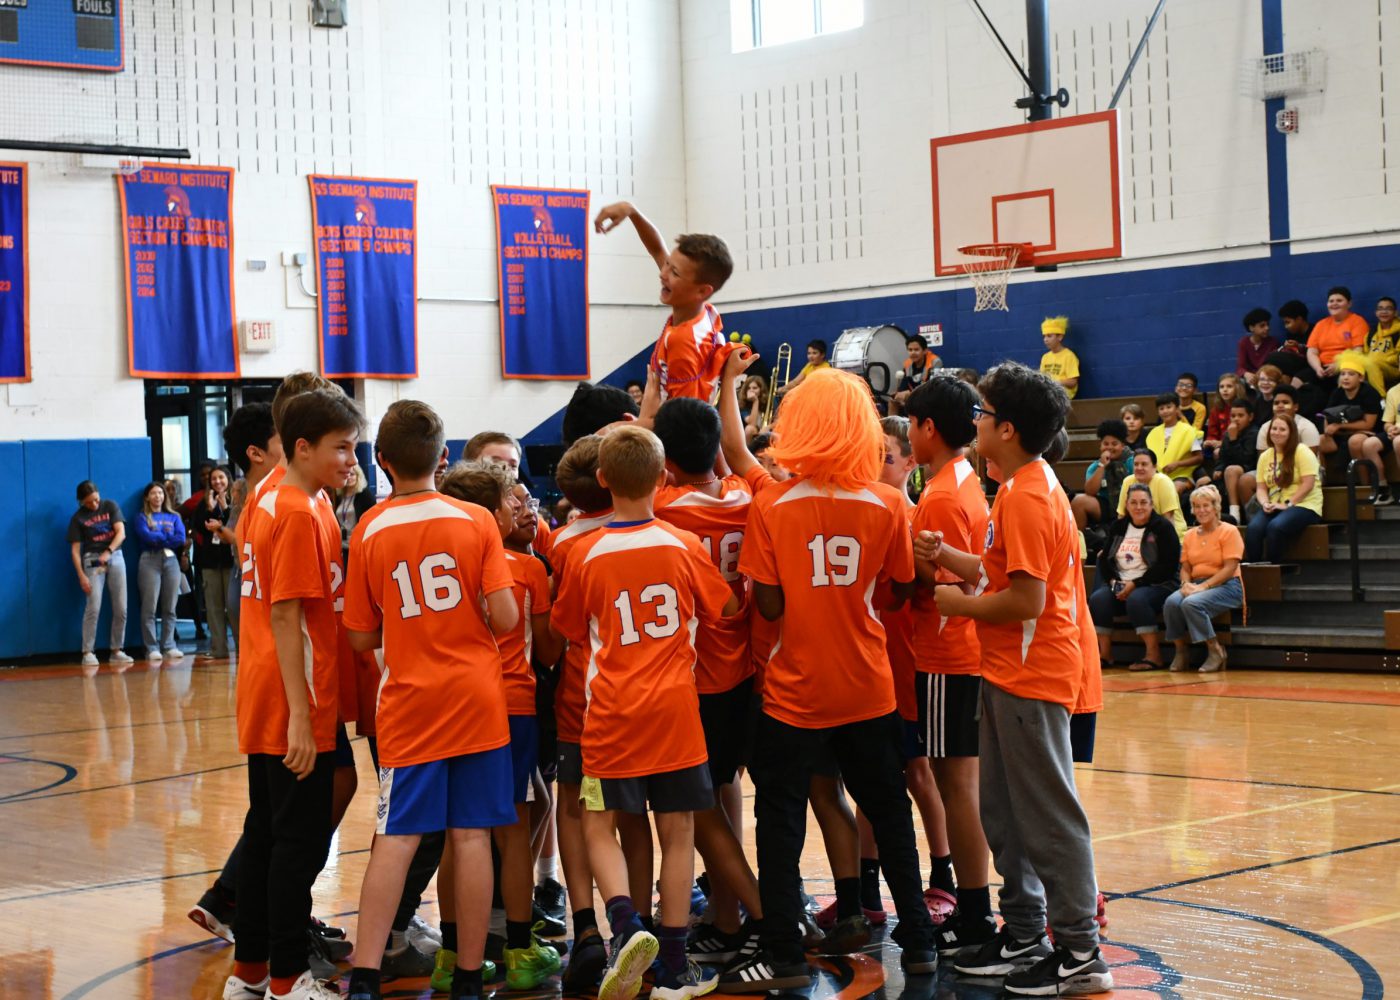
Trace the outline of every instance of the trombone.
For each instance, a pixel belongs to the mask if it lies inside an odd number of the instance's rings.
[[[769,395],[764,412],[764,427],[771,425],[776,407],[779,390],[787,385],[791,378],[791,364],[792,346],[788,343],[783,343],[777,349],[775,361],[772,368],[772,375]]]

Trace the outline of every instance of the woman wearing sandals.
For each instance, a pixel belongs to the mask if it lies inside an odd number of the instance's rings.
[[[1115,617],[1125,613],[1145,645],[1144,656],[1130,666],[1133,671],[1163,669],[1157,621],[1163,606],[1176,587],[1176,576],[1180,562],[1180,543],[1173,523],[1154,511],[1151,489],[1141,482],[1130,482],[1126,494],[1126,514],[1112,524],[1097,563],[1099,584],[1088,600],[1098,637],[1100,658],[1105,666],[1110,665],[1112,624]]]
[[[1176,652],[1169,668],[1174,672],[1189,670],[1190,664],[1189,643],[1205,642],[1209,654],[1200,669],[1204,674],[1225,669],[1227,656],[1214,630],[1212,619],[1222,612],[1242,607],[1244,596],[1239,567],[1244,551],[1244,542],[1237,527],[1221,521],[1221,496],[1214,485],[1205,485],[1191,492],[1191,508],[1197,523],[1183,538],[1180,570],[1181,588],[1167,599],[1163,609],[1167,639],[1175,643]]]

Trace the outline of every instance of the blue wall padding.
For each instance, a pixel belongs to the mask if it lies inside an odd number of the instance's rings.
[[[27,563],[29,634],[29,653],[38,655],[80,650],[82,610],[85,599],[76,579],[66,535],[68,522],[77,508],[75,486],[89,475],[89,453],[87,440],[23,441],[25,536]]]
[[[0,658],[21,657],[29,654],[29,613],[28,609],[25,498],[25,468],[22,444],[16,442],[0,442],[0,518],[0,536],[7,540],[0,548]]]
[[[129,521],[140,510],[142,490],[150,481],[152,466],[150,441],[142,439],[95,439],[88,442],[89,464],[88,478],[94,481],[104,498],[113,500],[121,507],[125,519]],[[128,523],[127,538],[122,551],[128,578],[128,609],[126,644],[134,647],[141,643],[139,610],[140,602],[137,580],[137,566],[139,559],[139,546],[133,541],[131,528]],[[96,644],[99,649],[107,647],[110,631],[110,601],[105,599],[98,627]]]

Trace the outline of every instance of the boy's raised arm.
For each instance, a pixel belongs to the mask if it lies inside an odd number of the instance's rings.
[[[654,260],[659,268],[664,267],[668,259],[668,253],[665,241],[657,227],[653,224],[629,202],[623,201],[608,205],[601,209],[595,219],[595,231],[602,235],[608,234],[624,221],[630,219],[644,247]]]
[[[736,388],[736,383],[759,356],[747,348],[740,347],[730,352],[721,374],[718,408],[721,420],[721,449],[723,457],[735,474],[742,476],[757,463],[748,448],[745,426],[740,414]]]

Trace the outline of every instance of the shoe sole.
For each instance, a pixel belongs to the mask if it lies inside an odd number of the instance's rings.
[[[513,972],[520,970],[508,970],[505,979],[506,985],[509,990],[526,990],[535,989],[560,972],[561,963],[556,960],[551,968],[545,969],[525,970],[523,975],[513,976]]]
[[[675,989],[653,986],[650,996],[653,1000],[689,1000],[710,994],[717,989],[717,977],[698,984],[690,984]]]
[[[634,1000],[639,993],[643,976],[655,960],[659,952],[659,941],[651,934],[642,930],[626,942],[613,965],[604,976],[598,992],[598,1000]]]
[[[1016,987],[1003,983],[1003,988],[1006,993],[1019,996],[1071,996],[1099,994],[1112,990],[1114,985],[1111,973],[1096,973],[1072,977],[1060,983],[1052,983],[1031,987]]]
[[[990,977],[1003,978],[1015,972],[1027,969],[1043,959],[1045,955],[1038,954],[1023,958],[994,965],[972,966],[967,966],[954,962],[952,968],[961,975],[976,977]]]
[[[219,921],[207,910],[197,905],[186,914],[189,919],[208,932],[230,943],[234,943],[234,934],[231,927]]]
[[[774,977],[770,979],[718,984],[717,992],[728,994],[749,994],[773,991],[799,989],[810,986],[812,981],[812,975],[810,972],[801,976]]]
[[[592,994],[598,986],[600,978],[605,972],[607,965],[606,952],[599,952],[595,960],[581,962],[571,956],[570,962],[564,969],[561,978],[562,994],[571,996]]]
[[[726,965],[733,960],[740,950],[736,948],[725,951],[711,952],[687,952],[687,958],[697,964],[714,965]]]

